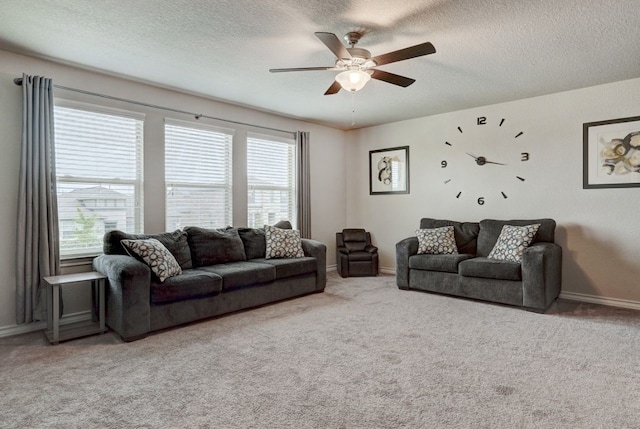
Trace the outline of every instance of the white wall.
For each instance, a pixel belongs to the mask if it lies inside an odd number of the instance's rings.
[[[335,233],[345,227],[364,227],[372,232],[374,243],[380,247],[382,268],[391,271],[395,270],[395,242],[413,235],[421,217],[449,218],[453,220],[476,221],[485,218],[522,218],[551,217],[557,220],[556,241],[564,248],[563,293],[587,300],[594,296],[603,302],[640,308],[640,233],[638,210],[640,188],[582,190],[582,124],[586,122],[640,115],[640,79],[633,80],[352,131],[347,133],[337,130],[217,101],[7,52],[0,51],[0,145],[3,155],[0,159],[0,229],[4,232],[0,247],[0,331],[15,324],[15,235],[21,111],[21,91],[11,80],[23,73],[53,77],[56,84],[253,124],[288,130],[307,130],[311,132],[312,236],[328,245],[328,264],[335,264]],[[148,233],[164,231],[162,156],[162,111],[147,109],[147,127],[145,131],[145,228]],[[368,170],[368,150],[410,145],[410,195],[369,195]],[[463,153],[464,149],[496,157],[508,154],[510,162],[504,171],[474,168],[473,160]],[[67,312],[88,310],[87,291],[70,289]],[[478,116],[486,116],[491,122],[504,117],[507,137],[495,128],[481,129],[474,124]],[[462,126],[470,140],[457,142],[458,153],[451,153],[443,142],[459,138],[456,126]],[[234,151],[242,152],[246,127],[237,127]],[[522,151],[530,152],[531,160],[527,162],[512,161]],[[56,94],[61,97],[93,101],[58,89]],[[508,134],[521,130],[526,133],[515,142]],[[233,199],[239,207],[246,198],[241,191]],[[480,207],[476,202],[477,196],[486,196],[487,203]],[[243,215],[236,210],[234,224],[242,223]],[[528,179],[523,184],[512,178],[516,173]],[[467,198],[455,199],[457,186]],[[236,175],[243,176],[242,166],[234,165]],[[439,164],[445,158],[451,165],[443,170]],[[130,105],[111,103],[115,107],[132,109]],[[503,189],[509,198],[494,197]],[[456,178],[446,186],[443,181],[450,176]],[[66,270],[83,270],[87,267],[75,267]]]
[[[53,78],[55,84],[93,92],[256,125],[292,131],[301,130],[310,131],[311,195],[312,238],[327,243],[327,259],[329,264],[335,264],[335,232],[342,229],[346,221],[345,158],[345,133],[338,130],[179,92],[16,54],[0,50],[0,128],[2,156],[0,160],[0,193],[2,200],[0,207],[0,228],[3,232],[3,238],[0,242],[0,330],[15,325],[15,249],[16,205],[20,156],[21,112],[22,107],[21,88],[13,84],[13,78],[22,76],[23,72],[32,75],[43,75]],[[56,89],[55,96],[81,101],[105,103],[111,106],[145,113],[145,232],[152,233],[164,231],[163,120],[165,116],[193,120],[190,116],[168,113],[161,110],[144,108]],[[234,164],[234,225],[246,225],[246,214],[242,209],[246,206],[246,171],[240,162]],[[65,297],[65,313],[72,313],[89,309],[89,296],[85,289],[69,287]],[[252,130],[265,133],[259,129],[202,119],[199,121],[236,129],[233,152],[239,157],[246,152],[246,132]],[[66,268],[68,272],[82,270],[87,267]]]
[[[557,221],[556,242],[563,247],[563,294],[568,297],[589,299],[594,295],[600,302],[640,308],[640,188],[584,190],[582,182],[583,152],[582,124],[588,122],[640,115],[640,78],[584,89],[411,120],[349,132],[347,155],[348,175],[347,224],[368,228],[381,252],[381,267],[395,270],[395,242],[414,234],[422,217],[442,218],[461,221],[478,221],[485,218],[508,219],[550,217]],[[368,152],[373,149],[410,145],[410,195],[369,195],[368,170]],[[488,165],[478,167],[465,151],[510,164],[506,166]],[[476,126],[476,117],[485,116],[490,122],[506,118],[504,126]],[[529,152],[532,158],[526,162],[519,161],[519,152]],[[485,196],[487,203],[481,206],[476,202],[478,196]],[[441,169],[441,160],[449,160],[449,167]],[[514,178],[517,173],[527,179],[523,183]],[[504,200],[498,193],[503,189],[509,198]],[[457,130],[458,125],[463,128],[465,141]],[[455,149],[444,145],[445,141],[454,142]],[[513,139],[517,131],[525,131],[521,137]],[[455,198],[458,190],[464,191],[460,199]],[[443,184],[447,178],[454,178],[449,184]]]

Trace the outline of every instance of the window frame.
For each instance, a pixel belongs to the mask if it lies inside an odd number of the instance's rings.
[[[300,172],[298,163],[299,149],[296,139],[269,134],[253,132],[247,132],[246,139],[246,165],[247,205],[246,209],[247,221],[248,226],[252,226],[251,213],[251,202],[254,197],[255,190],[262,191],[287,191],[291,199],[291,211],[289,220],[295,230],[297,227],[298,196],[299,176]],[[292,168],[290,186],[270,185],[253,185],[250,181],[249,163],[250,143],[251,139],[261,140],[289,145],[293,151],[291,162]],[[253,225],[253,227],[259,228],[264,225]],[[275,219],[276,223],[282,219]]]
[[[124,232],[133,233],[143,233],[144,229],[144,145],[146,121],[146,117],[144,113],[62,98],[54,96],[54,119],[57,108],[62,108],[125,118],[140,122],[141,129],[135,149],[137,158],[135,162],[136,168],[134,179],[111,178],[70,176],[60,176],[58,172],[59,154],[57,153],[56,126],[54,120],[54,135],[56,174],[56,197],[59,201],[59,190],[60,184],[69,185],[77,184],[129,186],[133,186],[133,220],[134,230]],[[68,263],[72,260],[81,260],[94,257],[102,254],[102,242],[100,245],[83,252],[77,248],[65,253],[60,247],[60,260]],[[58,240],[61,244],[64,234],[63,228],[59,228]],[[58,202],[57,212],[59,218],[60,206]],[[126,204],[121,208],[128,209]]]
[[[163,124],[164,146],[164,194],[165,198],[164,211],[165,230],[175,228],[169,224],[169,207],[168,190],[169,186],[208,190],[213,189],[226,191],[228,200],[228,211],[225,216],[227,217],[224,225],[212,226],[214,225],[180,225],[178,228],[182,229],[186,226],[198,226],[208,228],[225,227],[233,224],[234,186],[233,176],[234,152],[234,138],[236,131],[235,129],[167,117],[165,117]],[[229,170],[228,183],[222,184],[215,184],[199,182],[169,181],[167,173],[167,126],[172,126],[185,128],[214,133],[223,134],[228,140],[229,161],[228,168]]]

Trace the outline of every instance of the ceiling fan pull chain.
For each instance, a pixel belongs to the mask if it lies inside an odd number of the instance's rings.
[[[355,124],[355,91],[351,91],[351,97],[352,117],[351,126],[354,126]]]

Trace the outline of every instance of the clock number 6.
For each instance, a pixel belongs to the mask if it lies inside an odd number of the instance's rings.
[[[480,205],[484,205],[485,203],[484,197],[479,197],[477,201],[478,204]]]
[[[448,165],[446,160],[442,160],[444,161],[441,161],[441,168],[446,168],[447,166]]]

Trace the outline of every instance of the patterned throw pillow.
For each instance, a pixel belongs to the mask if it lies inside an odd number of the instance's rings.
[[[125,248],[132,256],[136,256],[149,266],[153,273],[159,278],[160,282],[164,282],[168,278],[181,274],[182,270],[175,258],[163,244],[156,239],[152,239],[130,240],[126,239],[120,241]]]
[[[541,224],[531,224],[533,225],[521,226],[504,225],[501,231],[499,238],[488,256],[489,259],[493,259],[516,262],[521,262],[524,249],[530,245]]]
[[[264,226],[266,242],[266,259],[285,258],[301,258],[305,256],[302,248],[300,234],[297,230],[282,229],[272,226],[266,225]]]
[[[453,225],[444,227],[429,229],[422,229],[416,230],[416,235],[419,243],[418,254],[458,254],[455,238]]]

